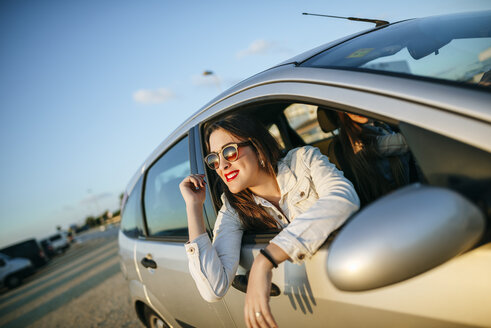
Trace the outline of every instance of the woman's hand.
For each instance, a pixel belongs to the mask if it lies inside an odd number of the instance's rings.
[[[206,197],[205,191],[206,183],[204,179],[204,174],[191,174],[182,180],[182,181],[179,185],[180,190],[183,197],[185,201],[187,206],[198,205],[203,205],[205,200],[205,195]]]
[[[191,241],[195,239],[200,235],[206,232],[203,214],[203,206],[206,194],[205,191],[206,183],[204,179],[204,174],[191,174],[182,180],[182,181],[179,185],[180,190],[186,204],[186,211],[188,219],[188,230],[189,240]]]
[[[258,255],[255,260],[251,269],[248,282],[244,311],[245,321],[248,328],[264,327],[268,328],[273,327],[278,327],[271,313],[269,305],[270,292],[271,288],[272,271],[273,265],[262,255]]]

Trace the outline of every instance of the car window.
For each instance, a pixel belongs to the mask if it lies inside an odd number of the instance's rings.
[[[317,119],[317,111],[318,107],[314,105],[296,103],[288,106],[284,111],[286,117],[289,124],[303,140],[307,144],[311,144],[324,139],[332,137],[333,133],[326,133],[322,131]]]
[[[139,236],[143,235],[142,222],[141,194],[142,190],[142,182],[143,178],[141,177],[136,184],[125,203],[122,214],[121,229],[123,233],[127,236],[131,238],[136,238]]]
[[[179,188],[179,184],[183,178],[190,174],[189,146],[189,138],[185,137],[164,154],[148,171],[145,184],[144,197],[144,207],[148,231],[148,235],[152,237],[171,236],[188,236],[186,210],[185,203],[181,195]]]
[[[277,125],[273,123],[269,126],[268,130],[273,137],[275,138],[279,145],[281,149],[285,149],[285,144],[278,127]]]
[[[358,68],[381,72],[394,72],[412,76],[419,76],[466,83],[470,85],[491,86],[491,22],[487,12],[479,15],[460,14],[443,17],[433,17],[426,19],[416,19],[394,24],[360,36],[325,51],[304,62],[302,66],[333,68]]]

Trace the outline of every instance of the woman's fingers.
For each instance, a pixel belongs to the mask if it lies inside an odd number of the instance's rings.
[[[192,174],[187,177],[187,178],[190,183],[193,184],[195,189],[204,188],[206,184],[205,180],[204,179],[204,174]]]
[[[266,308],[261,307],[254,310],[250,311],[249,316],[249,320],[252,324],[251,323],[251,327],[272,328],[278,327],[277,326],[270,312],[269,307],[268,305]]]
[[[278,327],[272,315],[269,305],[268,300],[260,297],[249,295],[246,299],[246,303],[244,309],[244,315],[246,326],[249,328],[254,328],[258,327],[263,328],[267,328]]]
[[[259,319],[261,319],[264,321],[265,325],[263,326],[267,327],[277,328],[277,325],[271,313],[271,311],[268,303],[263,303],[261,307],[261,316],[259,316]]]
[[[204,174],[195,174],[191,176],[196,180],[197,180],[198,184],[198,186],[204,188],[206,183],[204,179]]]
[[[206,195],[205,190],[206,182],[203,174],[193,174],[184,178],[179,185],[180,190],[183,197],[187,205],[191,204],[202,203],[204,202]]]
[[[259,323],[257,321],[255,317],[255,313],[253,308],[251,307],[249,312],[248,315],[249,318],[248,319],[250,323],[250,327],[254,328],[258,328],[261,327]]]
[[[262,258],[260,258],[255,260],[251,269],[249,277],[246,295],[246,300],[244,310],[245,320],[248,327],[259,327],[263,328],[278,327],[271,313],[269,305],[269,297],[270,293],[272,276],[271,265],[269,261],[262,261]]]
[[[250,323],[249,316],[250,318],[249,311],[249,307],[247,305],[247,301],[246,299],[246,303],[244,307],[244,317],[245,323],[247,327],[248,328],[252,328],[252,323]]]

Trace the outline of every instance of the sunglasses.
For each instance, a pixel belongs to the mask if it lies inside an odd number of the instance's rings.
[[[219,154],[221,154],[224,159],[229,162],[233,162],[237,160],[239,156],[238,152],[238,148],[244,146],[252,144],[250,141],[244,141],[246,142],[228,144],[223,147],[219,152],[211,152],[204,158],[205,162],[210,169],[215,170],[219,168],[220,158]]]

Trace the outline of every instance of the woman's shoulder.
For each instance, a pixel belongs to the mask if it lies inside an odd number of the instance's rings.
[[[219,211],[219,213],[221,213],[225,215],[229,215],[233,216],[237,214],[236,210],[233,208],[225,194],[226,193],[222,193],[221,195],[221,199],[222,205]]]
[[[298,147],[290,150],[282,159],[283,163],[289,166],[297,162],[300,162],[308,165],[314,157],[319,156],[323,156],[318,148],[313,146],[305,145],[307,146]]]
[[[233,208],[225,194],[226,193],[222,193],[221,197],[222,205],[218,213],[217,220],[233,221],[233,222],[239,224],[237,225],[241,225],[239,217],[237,210]]]

